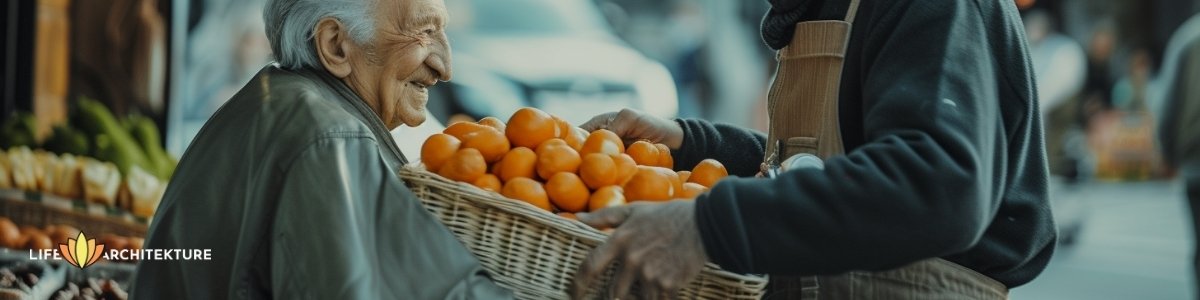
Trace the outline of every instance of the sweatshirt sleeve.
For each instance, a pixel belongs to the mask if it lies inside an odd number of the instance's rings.
[[[446,228],[422,207],[418,200],[382,160],[375,141],[367,137],[338,137],[318,140],[293,161],[286,173],[273,226],[271,249],[272,287],[277,299],[309,298],[318,299],[510,299],[511,294],[494,283],[470,251]]]
[[[856,48],[864,49],[862,90],[865,143],[843,156],[828,158],[825,169],[791,170],[774,179],[736,178],[725,179],[696,201],[696,218],[706,251],[713,261],[732,271],[792,275],[832,274],[853,270],[885,270],[917,260],[961,252],[976,244],[1001,203],[994,177],[1002,186],[1004,170],[996,165],[1006,159],[999,107],[996,72],[991,57],[988,36],[980,9],[975,1],[895,1],[892,8],[876,7],[872,16],[859,15],[858,20],[872,20],[856,30],[869,30]],[[1014,98],[1010,105],[1023,105]]]
[[[684,140],[679,150],[674,151],[675,165],[675,170],[690,170],[703,159],[712,158],[723,163],[732,176],[750,177],[759,172],[759,165],[763,161],[765,150],[765,137],[763,133],[722,123],[711,123],[707,121],[698,119],[677,119],[676,121],[684,130]]]

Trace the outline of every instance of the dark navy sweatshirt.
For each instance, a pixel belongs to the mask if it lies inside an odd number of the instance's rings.
[[[846,154],[828,159],[824,170],[792,170],[774,179],[750,178],[758,171],[767,140],[761,132],[698,120],[678,120],[685,130],[684,144],[676,153],[677,169],[688,169],[704,158],[719,159],[738,177],[724,180],[696,200],[696,218],[706,252],[713,261],[732,271],[789,275],[835,274],[853,270],[884,270],[939,256],[1015,287],[1033,280],[1045,267],[1055,246],[1056,234],[1047,197],[1047,167],[1032,70],[1021,20],[1012,1],[974,0],[864,0],[852,30],[840,87],[839,118]],[[776,49],[787,42],[771,41],[771,37],[791,37],[791,26],[767,26],[779,16],[791,16],[786,22],[843,18],[848,0],[831,0],[800,5],[782,5],[793,1],[771,0],[775,8],[764,21],[764,38]],[[794,15],[780,9],[807,9]]]

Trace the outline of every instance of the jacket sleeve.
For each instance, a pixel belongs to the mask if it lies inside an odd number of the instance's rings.
[[[722,123],[711,123],[707,121],[698,119],[677,119],[676,121],[682,128],[684,132],[684,139],[681,147],[672,154],[675,158],[675,170],[690,170],[703,159],[712,158],[722,162],[732,176],[751,177],[758,173],[760,164],[764,159],[766,137],[763,133]]]
[[[271,282],[276,299],[497,299],[511,298],[510,292],[495,285],[472,254],[443,225],[427,212],[411,192],[384,162],[373,139],[364,136],[319,139],[295,158],[286,171],[274,224],[271,246]]]
[[[1005,138],[999,132],[1001,100],[1008,105],[1021,105],[1022,99],[997,99],[997,72],[992,63],[988,35],[978,5],[974,1],[899,1],[899,7],[877,10],[870,20],[868,35],[856,49],[865,49],[862,91],[865,144],[844,155],[827,159],[825,170],[791,170],[774,179],[732,178],[721,182],[697,200],[696,217],[706,251],[713,261],[733,271],[794,275],[831,274],[854,270],[888,270],[919,259],[943,256],[964,251],[977,242],[999,207],[999,189],[991,180],[1003,181],[1003,170],[995,164],[1005,160]]]

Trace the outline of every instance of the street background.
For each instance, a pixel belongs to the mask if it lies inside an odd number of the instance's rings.
[[[1190,263],[1192,247],[1190,217],[1180,182],[1168,180],[1131,183],[1090,183],[1079,187],[1067,197],[1077,197],[1089,203],[1085,226],[1074,245],[1059,248],[1045,272],[1031,283],[1013,290],[1010,295],[1012,299],[1195,299]]]
[[[1037,81],[1052,176],[1051,197],[1062,245],[1041,277],[1011,292],[1012,299],[1196,299],[1192,263],[1195,236],[1179,168],[1163,161],[1156,127],[1170,100],[1200,101],[1168,93],[1178,73],[1197,73],[1200,64],[1181,62],[1181,57],[1200,56],[1198,47],[1175,49],[1171,46],[1193,41],[1200,26],[1184,29],[1185,21],[1199,25],[1200,0],[1016,0],[1024,20]],[[433,118],[420,128],[398,128],[394,133],[407,154],[445,123],[494,116],[503,119],[520,107],[535,106],[578,124],[595,114],[631,106],[662,117],[699,118],[765,130],[765,93],[774,73],[773,53],[761,42],[758,25],[769,4],[764,0],[445,0],[451,16],[448,30],[454,52],[454,80],[434,87],[428,107]],[[98,100],[119,116],[144,115],[161,127],[163,148],[178,158],[207,119],[271,59],[262,23],[262,0],[17,0],[6,3],[4,79],[0,114],[8,125],[16,112],[28,112],[37,117],[37,135],[46,136],[81,96]],[[1178,128],[1185,134],[1195,134],[1196,128]]]

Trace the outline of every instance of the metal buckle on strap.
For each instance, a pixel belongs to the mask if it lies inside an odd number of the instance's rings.
[[[781,172],[782,167],[780,157],[782,156],[783,146],[782,140],[775,140],[774,151],[770,153],[765,162],[766,164],[765,176],[768,178],[774,178],[778,176]]]

